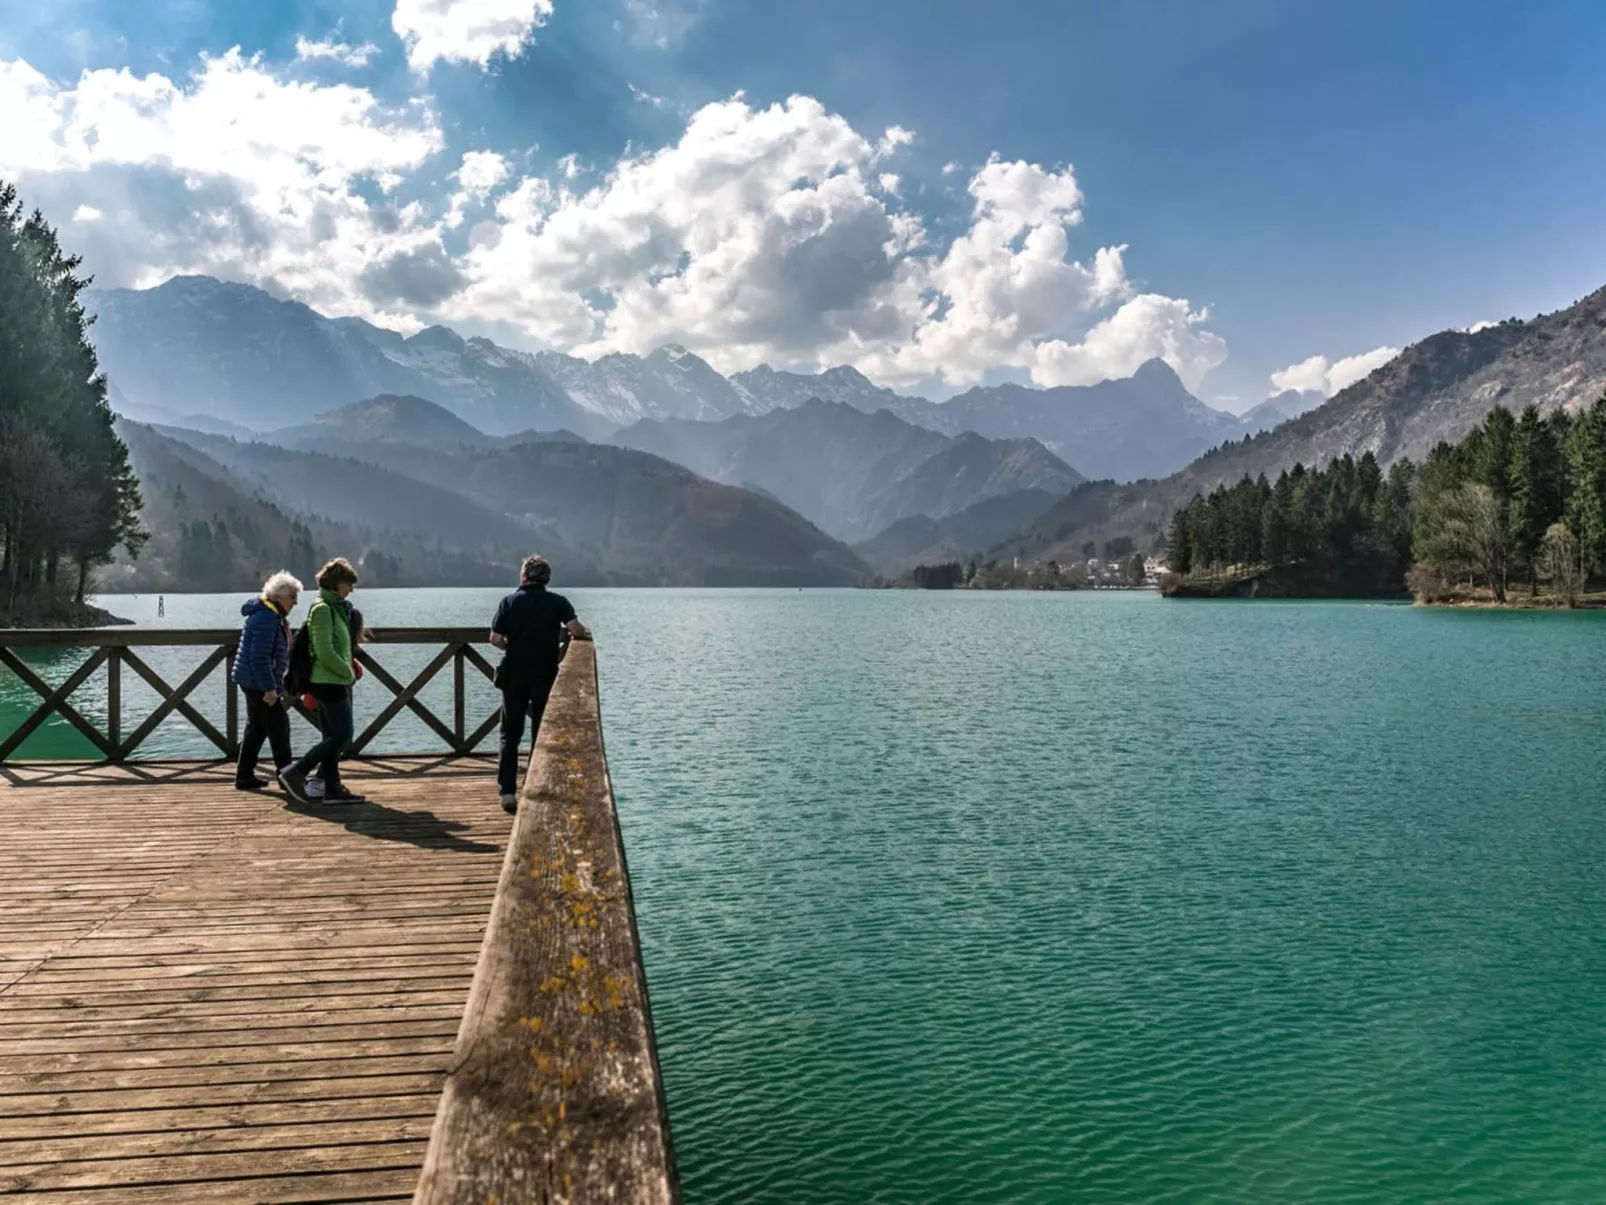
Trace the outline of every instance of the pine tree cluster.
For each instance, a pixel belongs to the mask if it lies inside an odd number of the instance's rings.
[[[1384,473],[1373,453],[1342,457],[1317,470],[1297,465],[1270,484],[1264,475],[1196,497],[1171,520],[1166,555],[1169,570],[1189,581],[1280,574],[1298,583],[1293,593],[1373,595],[1404,592],[1407,580],[1420,596],[1448,596],[1458,582],[1489,589],[1502,602],[1512,582],[1526,582],[1534,593],[1546,582],[1571,605],[1593,573],[1606,571],[1606,401],[1604,397],[1576,416],[1561,408],[1544,415],[1532,405],[1518,415],[1498,406],[1458,444],[1437,444],[1420,467],[1403,457]]]
[[[90,280],[76,275],[81,259],[64,253],[53,230],[38,211],[26,216],[14,186],[0,182],[0,582],[0,616],[7,622],[22,611],[71,596],[82,603],[92,567],[106,563],[119,545],[135,553],[146,537],[139,523],[140,493],[126,448],[115,432],[103,377],[86,334],[90,323],[78,299]],[[61,573],[71,565],[74,578]]]

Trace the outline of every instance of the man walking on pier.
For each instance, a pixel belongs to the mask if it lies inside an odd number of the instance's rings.
[[[579,621],[569,600],[547,589],[551,576],[551,565],[538,554],[522,561],[520,587],[501,601],[492,622],[490,641],[506,653],[496,676],[503,698],[498,784],[502,807],[510,814],[516,812],[519,784],[519,754],[527,715],[532,721],[532,743],[538,736],[541,719],[558,671],[562,636],[565,630],[573,639],[590,640],[590,631]]]

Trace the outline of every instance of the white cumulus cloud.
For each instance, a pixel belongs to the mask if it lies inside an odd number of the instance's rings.
[[[448,228],[455,229],[463,223],[469,206],[484,199],[495,189],[509,178],[510,170],[507,161],[501,154],[491,151],[470,151],[463,155],[461,165],[453,175],[459,185],[459,190],[451,197],[445,223]]]
[[[181,272],[204,272],[264,285],[339,313],[389,314],[405,326],[407,315],[377,305],[361,292],[360,277],[371,265],[436,240],[419,205],[373,204],[361,194],[364,180],[390,188],[439,150],[442,137],[434,114],[421,104],[390,110],[363,88],[286,80],[238,49],[206,59],[188,80],[109,69],[84,71],[74,83],[56,84],[22,61],[0,62],[0,108],[12,116],[0,126],[0,175],[18,181],[30,201],[51,213],[95,208],[117,219],[97,223],[79,243],[103,284],[149,285]]]
[[[1226,355],[1223,342],[1202,328],[1205,312],[1151,292],[1133,298],[1124,267],[1125,245],[1092,249],[1090,263],[1073,257],[1070,234],[1081,221],[1082,189],[1071,170],[993,157],[970,178],[970,225],[945,248],[932,248],[922,216],[895,209],[898,180],[877,165],[914,136],[898,126],[871,138],[805,95],[759,109],[739,96],[697,110],[678,143],[620,160],[590,188],[577,187],[572,162],[560,161],[555,178],[527,178],[497,201],[495,227],[483,222],[462,265],[469,286],[445,306],[455,320],[516,323],[534,339],[592,355],[615,351],[645,352],[667,341],[685,344],[728,371],[764,361],[807,367],[850,362],[878,380],[901,385],[937,376],[957,385],[978,382],[992,369],[1022,368],[1043,384],[1125,375],[1154,355],[1167,359],[1192,384]],[[1069,337],[1105,308],[1120,306],[1076,341]]]
[[[438,61],[473,63],[484,69],[497,54],[516,56],[533,37],[535,29],[551,18],[554,0],[397,0],[390,24],[406,47],[410,66],[416,71],[426,72]]]
[[[1111,378],[1131,376],[1146,360],[1160,359],[1173,368],[1190,390],[1197,390],[1205,375],[1226,359],[1227,346],[1219,336],[1199,328],[1209,318],[1206,310],[1193,311],[1186,300],[1142,293],[1121,305],[1113,314],[1094,325],[1083,338],[1074,343],[1055,339],[1038,346],[1032,368],[1033,381],[1040,385],[1084,385]]]
[[[298,36],[296,46],[296,57],[298,61],[331,60],[346,66],[357,67],[366,66],[378,52],[378,47],[370,42],[355,46],[330,39],[314,41]]]
[[[86,205],[78,205],[72,216],[72,220],[76,223],[92,223],[100,221],[103,216],[103,212],[94,206]]]
[[[489,151],[471,151],[464,154],[461,166],[456,175],[464,190],[476,196],[483,196],[508,179],[509,169],[506,159],[498,153]]]
[[[1331,396],[1365,377],[1401,353],[1399,348],[1383,346],[1367,352],[1331,361],[1325,356],[1318,354],[1271,374],[1272,393],[1288,390],[1312,391]]]

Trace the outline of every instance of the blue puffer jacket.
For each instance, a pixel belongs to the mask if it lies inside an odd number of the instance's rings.
[[[289,627],[285,617],[271,604],[260,597],[247,601],[241,608],[244,624],[232,672],[233,681],[243,688],[263,692],[273,691],[282,693],[289,662]]]

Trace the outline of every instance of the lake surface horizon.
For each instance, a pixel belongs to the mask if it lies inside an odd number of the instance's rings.
[[[629,861],[680,1173],[688,1203],[1573,1200],[1606,1199],[1606,825],[1606,615],[1421,609],[1395,603],[1168,601],[1144,592],[565,590],[596,634],[605,736]],[[371,626],[487,625],[500,590],[358,590]],[[166,595],[166,626],[234,626],[243,595]],[[156,595],[96,598],[112,612],[154,626]],[[0,732],[10,729],[32,692],[0,676]],[[205,752],[181,722],[161,728],[156,752]],[[31,753],[66,757],[72,737],[55,726]],[[198,648],[157,669],[170,679],[202,658]],[[29,659],[57,683],[74,659]],[[388,692],[359,688],[359,710],[377,711]],[[79,698],[93,715],[96,678]]]

